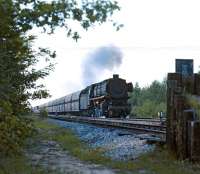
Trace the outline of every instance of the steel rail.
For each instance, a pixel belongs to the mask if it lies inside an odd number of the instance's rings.
[[[151,121],[151,123],[148,121],[144,121],[138,122],[140,121],[126,120],[118,120],[114,119],[98,118],[87,117],[71,116],[59,116],[51,115],[48,117],[55,119],[66,121],[76,122],[80,122],[92,124],[104,126],[114,127],[123,128],[131,130],[135,130],[145,132],[164,135],[166,134],[166,126],[164,126],[160,124],[153,124]]]

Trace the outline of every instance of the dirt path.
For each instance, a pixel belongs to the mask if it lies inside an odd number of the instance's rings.
[[[30,147],[28,149],[26,153],[31,162],[31,165],[36,166],[40,166],[45,169],[56,173],[71,174],[113,174],[117,172],[99,165],[91,164],[86,163],[79,160],[74,157],[73,157],[68,153],[65,151],[63,151],[59,144],[53,141],[41,140],[36,143]]]

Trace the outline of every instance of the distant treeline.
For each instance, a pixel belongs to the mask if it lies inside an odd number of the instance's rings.
[[[133,92],[130,95],[129,103],[130,103],[132,107],[131,112],[131,116],[140,117],[158,117],[158,112],[163,112],[165,115],[166,111],[166,91],[167,89],[166,80],[161,81],[163,82],[155,81],[153,81],[151,85],[146,87],[140,87],[138,83],[135,84],[133,88]]]

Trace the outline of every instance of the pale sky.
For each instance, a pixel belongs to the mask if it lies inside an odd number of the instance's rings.
[[[124,78],[129,82],[139,82],[139,85],[144,86],[149,85],[153,80],[157,80],[161,81],[167,74],[169,72],[175,72],[175,59],[177,58],[194,59],[194,70],[196,73],[199,69],[200,61],[200,0],[118,0],[121,7],[122,7],[121,11],[116,13],[113,18],[120,23],[124,24],[124,27],[118,32],[112,27],[111,23],[106,23],[100,26],[93,27],[86,32],[79,28],[75,23],[71,22],[73,26],[77,28],[80,33],[82,38],[77,43],[73,40],[66,37],[65,31],[61,29],[57,29],[54,35],[49,36],[42,34],[38,34],[38,38],[35,45],[39,46],[48,47],[57,52],[57,58],[54,60],[57,64],[54,71],[46,78],[42,81],[46,86],[53,98],[38,100],[31,102],[34,106],[68,94],[84,88],[81,77],[82,73],[82,68],[81,66],[90,53],[91,54],[97,47],[113,45],[120,48],[123,55],[123,61],[120,67],[116,68],[112,71],[100,72],[96,74],[99,81],[112,77],[112,73],[118,73],[120,77]],[[38,33],[36,30],[34,33]]]

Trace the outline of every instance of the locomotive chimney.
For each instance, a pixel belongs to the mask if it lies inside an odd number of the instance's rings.
[[[119,75],[117,74],[113,74],[113,79],[118,79],[119,77]]]

